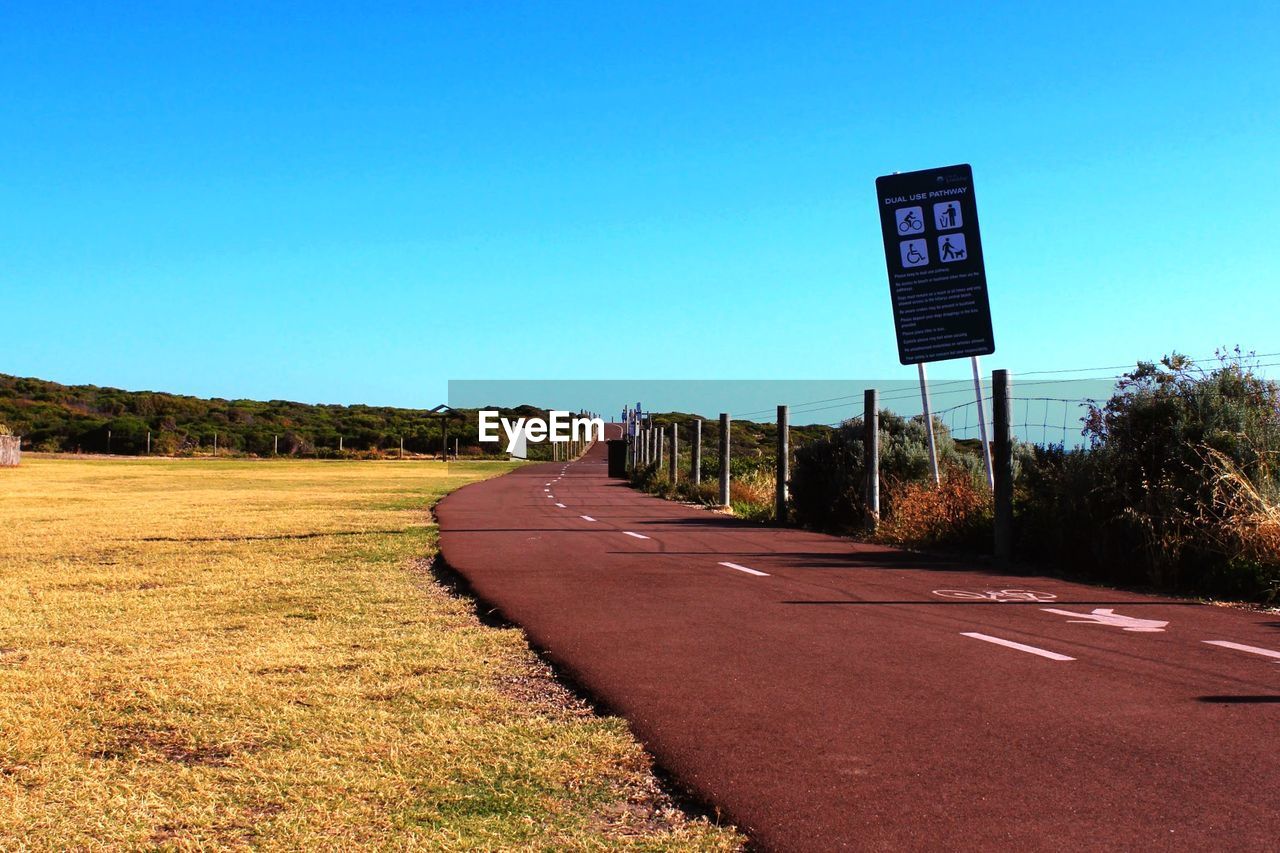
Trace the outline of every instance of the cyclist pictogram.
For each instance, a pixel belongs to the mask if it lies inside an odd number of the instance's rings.
[[[927,240],[922,239],[901,241],[900,246],[901,259],[903,267],[908,268],[922,266],[929,263]]]
[[[918,206],[895,209],[895,215],[898,233],[902,235],[907,235],[921,233],[924,229],[923,208]]]
[[[953,201],[933,204],[934,219],[938,230],[947,230],[961,227],[963,223],[963,218],[959,203]]]
[[[967,252],[964,235],[959,232],[938,237],[938,244],[939,258],[941,262],[947,262],[965,259]]]

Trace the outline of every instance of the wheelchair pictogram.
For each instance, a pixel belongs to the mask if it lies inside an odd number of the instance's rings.
[[[900,246],[901,261],[904,268],[911,268],[929,264],[928,247],[927,241],[923,239],[901,241]]]

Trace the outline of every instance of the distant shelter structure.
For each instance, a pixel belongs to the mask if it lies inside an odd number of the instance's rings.
[[[10,434],[0,424],[0,467],[15,467],[19,465],[21,456],[20,443],[20,437]]]

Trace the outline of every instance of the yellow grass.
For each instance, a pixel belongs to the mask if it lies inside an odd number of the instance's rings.
[[[488,628],[431,580],[422,563],[435,546],[427,505],[450,488],[502,470],[492,463],[358,462],[271,462],[47,459],[30,457],[0,476],[0,850],[256,847],[263,849],[729,849],[739,837],[674,810],[657,790],[645,755],[620,720],[593,716],[554,684],[517,631]]]

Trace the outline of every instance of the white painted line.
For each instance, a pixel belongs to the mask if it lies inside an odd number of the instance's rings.
[[[565,504],[557,502],[555,505],[558,507],[563,508],[567,508]]]
[[[1058,661],[1071,661],[1075,658],[1023,644],[979,633],[963,632],[961,635],[984,641]]]
[[[719,565],[726,567],[755,576],[768,577],[769,574],[730,562],[718,562]]]
[[[589,522],[594,522],[597,520],[592,517],[588,515],[581,515],[580,518]]]
[[[639,539],[648,539],[651,538],[645,535],[634,532],[628,531],[622,531],[627,535]]]
[[[1208,644],[1263,656],[1278,659],[1280,659],[1280,652],[1258,647],[1250,646],[1227,641],[1202,641]]]

